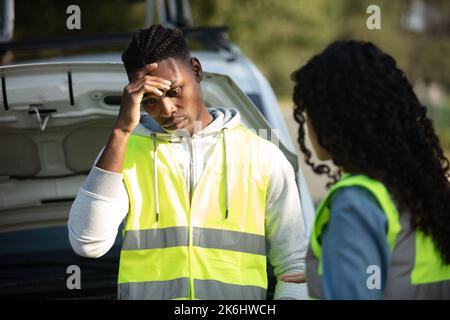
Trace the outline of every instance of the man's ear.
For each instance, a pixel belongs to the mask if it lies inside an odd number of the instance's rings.
[[[197,81],[198,82],[200,82],[203,78],[203,72],[202,67],[199,60],[195,57],[192,57],[190,60],[192,70]]]

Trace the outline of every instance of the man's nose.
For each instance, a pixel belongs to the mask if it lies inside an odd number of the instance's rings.
[[[177,111],[176,107],[170,100],[172,99],[165,97],[163,97],[160,102],[160,115],[163,117],[171,117],[173,113]]]

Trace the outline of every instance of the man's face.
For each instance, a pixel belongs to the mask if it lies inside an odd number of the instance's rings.
[[[191,135],[194,131],[194,121],[204,121],[204,115],[206,108],[204,104],[203,97],[199,83],[201,79],[202,73],[200,64],[197,59],[193,59],[186,61],[179,59],[170,58],[157,63],[158,67],[146,74],[150,76],[160,77],[171,82],[170,89],[163,92],[163,97],[158,97],[154,94],[148,93],[144,96],[142,104],[145,111],[152,116],[166,132],[172,132],[180,129],[188,131]],[[132,82],[138,78],[137,73],[128,74]],[[203,123],[202,127],[207,125]]]

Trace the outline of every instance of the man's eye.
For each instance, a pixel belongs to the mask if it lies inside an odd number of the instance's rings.
[[[153,98],[144,98],[141,103],[143,104],[141,105],[148,105],[155,104],[157,101],[157,99]]]
[[[181,87],[177,87],[179,88],[176,88],[167,92],[166,95],[168,97],[174,97],[178,96],[181,92]]]

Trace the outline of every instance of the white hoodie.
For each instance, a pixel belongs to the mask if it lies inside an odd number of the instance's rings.
[[[307,239],[295,176],[294,170],[280,149],[273,145],[274,164],[266,200],[266,237],[269,249],[268,254],[269,260],[274,269],[274,273],[278,280],[274,295],[274,299],[307,299],[307,294],[306,284],[287,283],[279,280],[282,276],[290,274],[304,272],[307,243]],[[84,183],[81,187],[71,209],[68,223],[69,239],[73,249],[78,255],[94,258],[104,255],[113,245],[117,235],[118,229],[127,214],[129,205],[127,192],[122,179],[122,174],[103,170],[94,165]],[[195,186],[218,139],[222,128],[227,127],[233,127],[241,122],[238,110],[221,108],[210,108],[209,111],[214,120],[206,127],[192,135],[191,143],[192,153],[187,143],[174,143],[170,146],[183,171],[187,186],[191,185]],[[152,118],[145,116],[132,134],[148,136],[151,131],[162,131]],[[190,157],[192,157],[193,169],[189,169]]]

